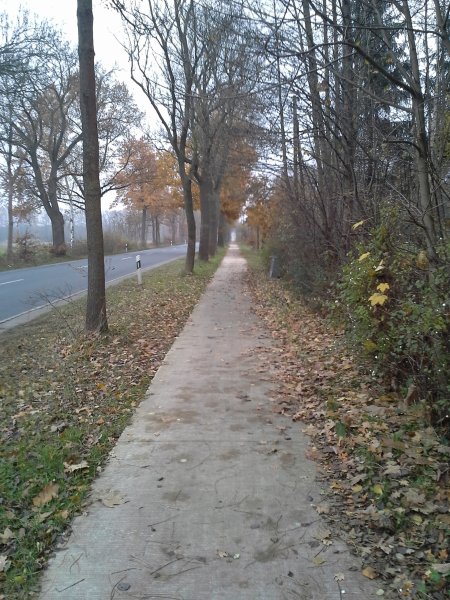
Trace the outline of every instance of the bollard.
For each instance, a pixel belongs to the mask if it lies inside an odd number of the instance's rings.
[[[136,258],[137,279],[139,285],[142,285],[142,281],[141,264],[140,255],[137,255]]]
[[[279,278],[280,276],[280,271],[279,260],[277,256],[271,256],[269,275],[270,278]]]
[[[125,251],[128,252],[128,245],[126,242],[125,247]]]

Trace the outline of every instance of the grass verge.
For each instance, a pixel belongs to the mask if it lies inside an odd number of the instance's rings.
[[[82,509],[91,483],[123,429],[129,422],[134,409],[143,398],[152,378],[225,254],[221,252],[207,264],[198,263],[193,276],[181,276],[182,260],[143,274],[143,286],[137,287],[133,278],[107,290],[109,332],[103,336],[88,336],[83,333],[84,300],[74,301],[29,324],[3,333],[1,339],[0,386],[0,407],[2,418],[0,429],[0,600],[21,600],[34,596],[40,572],[61,535],[69,530],[72,517]]]
[[[342,537],[363,562],[362,574],[378,584],[377,595],[381,597],[444,600],[449,598],[450,582],[449,546],[450,526],[449,443],[431,426],[425,403],[409,401],[397,392],[384,389],[381,382],[373,377],[350,351],[342,334],[303,304],[282,281],[267,279],[267,270],[256,252],[241,248],[249,263],[248,284],[252,292],[254,308],[267,325],[277,346],[276,353],[267,348],[267,358],[278,384],[277,411],[298,422],[311,441],[306,457],[319,463],[324,495],[316,510],[330,524],[330,535]]]

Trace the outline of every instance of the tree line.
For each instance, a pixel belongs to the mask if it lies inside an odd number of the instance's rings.
[[[169,195],[184,203],[188,243],[185,271],[193,271],[197,238],[200,259],[207,260],[225,240],[226,222],[241,216],[255,232],[255,243],[279,255],[283,272],[315,302],[331,298],[357,344],[363,348],[394,387],[411,380],[435,399],[448,392],[444,373],[448,371],[448,252],[450,144],[449,88],[450,66],[450,8],[443,0],[340,0],[207,0],[148,0],[144,2],[109,0],[122,19],[131,80],[143,92],[159,121],[161,145],[172,153],[171,175],[178,184],[155,194],[156,205]],[[3,140],[18,140],[20,123],[39,108],[28,99],[30,81],[39,70],[40,45],[31,55],[19,85],[4,68],[3,85],[14,80],[13,102],[5,102],[5,115],[12,111]],[[121,174],[110,179],[127,201],[140,204],[145,186],[157,185],[146,180],[162,158],[152,151],[139,159],[142,143],[135,162],[122,159]],[[71,92],[56,91],[43,80],[42,84],[33,83],[45,108],[58,107],[59,98],[71,108]],[[70,111],[68,134],[54,137],[68,150],[80,133],[73,125],[77,120]],[[32,134],[33,140],[48,134],[61,112],[51,112],[50,122]],[[100,148],[102,145],[101,72],[97,69]],[[26,170],[34,169],[35,161],[22,142],[20,154]],[[119,190],[127,173],[133,172],[136,184],[126,193]],[[77,172],[77,153],[70,150],[71,175]],[[200,208],[202,222],[197,232],[193,210]],[[116,139],[104,120],[106,140]],[[52,64],[51,44],[42,45]],[[46,157],[46,173],[52,172],[51,159]],[[45,192],[50,206],[54,186]],[[115,104],[109,116],[118,114],[120,102]],[[114,87],[105,74],[106,92]],[[143,202],[142,217],[144,223],[148,207]],[[13,68],[20,71],[20,60]]]
[[[441,0],[340,0],[203,1],[173,0],[122,3],[112,0],[125,25],[132,79],[146,95],[177,158],[189,229],[189,247],[186,270],[192,270],[196,235],[192,212],[192,187],[198,185],[202,218],[199,235],[202,260],[215,252],[221,211],[221,192],[234,149],[238,165],[246,165],[244,213],[259,243],[280,256],[283,271],[313,302],[331,301],[357,347],[369,356],[376,369],[394,389],[404,385],[417,386],[441,419],[447,412],[449,356],[448,335],[450,119],[449,106],[450,50],[450,6]]]

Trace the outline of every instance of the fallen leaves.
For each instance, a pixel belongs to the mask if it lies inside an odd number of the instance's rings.
[[[6,572],[8,569],[11,563],[10,562],[7,555],[0,555],[0,573],[2,572]]]
[[[137,292],[133,281],[128,281],[108,290],[110,333],[101,336],[84,334],[84,300],[69,303],[41,319],[2,334],[0,369],[0,396],[1,410],[0,439],[2,470],[0,513],[1,556],[5,556],[0,584],[7,598],[24,597],[35,587],[36,580],[59,536],[69,524],[70,516],[82,510],[89,486],[136,407],[140,403],[151,380],[210,279],[220,259],[220,255],[207,265],[200,265],[192,277],[180,277],[181,263],[173,263],[145,275],[143,287]],[[124,500],[123,496],[104,497],[111,510]]]
[[[373,307],[374,306],[378,305],[383,306],[388,299],[388,296],[382,293],[376,293],[372,294],[369,298],[370,303]]]
[[[40,507],[48,503],[53,499],[57,497],[59,489],[58,485],[52,482],[48,484],[33,498],[32,502],[34,507]]]
[[[367,566],[369,567],[365,567],[362,571],[362,574],[363,576],[372,580],[378,578],[379,574],[370,566]]]
[[[64,469],[66,473],[72,473],[76,471],[87,469],[89,468],[89,465],[86,460],[84,460],[77,464],[70,464],[66,462],[64,462]]]
[[[248,280],[253,296],[253,305],[272,333],[277,349],[262,349],[278,388],[274,410],[291,418],[311,440],[305,457],[320,463],[320,475],[327,493],[316,509],[323,519],[344,538],[352,550],[364,559],[365,577],[383,579],[387,583],[378,589],[377,596],[411,598],[419,590],[435,600],[443,600],[449,577],[447,569],[450,522],[449,509],[450,494],[448,465],[450,449],[429,425],[423,407],[412,400],[403,401],[404,391],[393,392],[385,389],[377,380],[360,367],[344,346],[341,334],[291,296],[288,303],[285,299],[287,292],[281,281],[269,281],[250,273]],[[387,300],[388,283],[381,281],[378,288],[374,306],[382,306]],[[367,349],[376,352],[376,345],[367,339]],[[375,271],[381,273],[384,267],[382,260]],[[433,567],[442,564],[436,572]],[[361,260],[369,258],[363,254]]]

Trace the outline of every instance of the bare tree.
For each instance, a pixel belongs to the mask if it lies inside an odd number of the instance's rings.
[[[164,0],[160,2],[146,1],[145,6],[132,2],[126,6],[118,0],[112,0],[112,4],[121,15],[127,32],[128,38],[126,46],[130,62],[132,79],[144,93],[158,116],[167,139],[174,151],[178,162],[178,170],[182,185],[188,233],[188,243],[185,266],[186,273],[191,273],[194,267],[196,236],[196,228],[193,208],[192,187],[192,153],[189,137],[191,127],[193,107],[194,75],[198,67],[202,52],[199,41],[191,36],[191,32],[195,22],[195,4],[193,0]]]
[[[101,207],[101,194],[99,174],[99,152],[94,54],[92,0],[77,0],[78,44],[80,75],[80,100],[83,146],[83,181],[85,197],[85,206],[88,250],[88,290],[86,314],[86,331],[106,331],[108,327],[107,322],[103,239]]]

